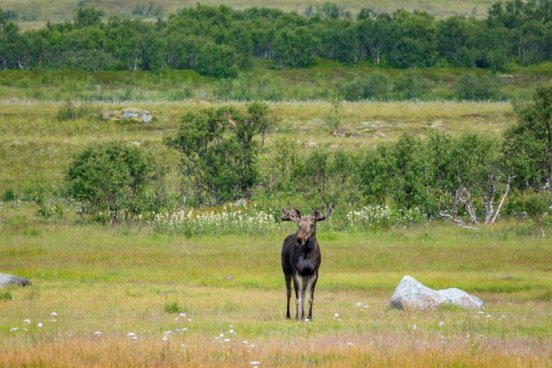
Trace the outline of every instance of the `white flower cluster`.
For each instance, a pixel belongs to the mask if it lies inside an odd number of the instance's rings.
[[[182,231],[191,234],[203,234],[207,233],[211,234],[248,233],[257,233],[269,231],[275,229],[277,223],[273,215],[269,213],[251,208],[244,207],[239,209],[235,209],[224,207],[205,212],[192,209],[188,211],[184,210],[180,210],[172,213],[162,213],[154,214],[152,224],[156,228],[161,230]]]
[[[353,210],[347,213],[346,215],[349,226],[355,228],[375,228],[388,227],[400,225],[404,225],[421,222],[424,218],[424,217],[420,210],[417,208],[406,210],[401,209],[397,210],[393,210],[387,205],[382,206],[378,205],[374,206],[368,205],[357,210]]]
[[[355,227],[359,226],[366,227],[378,227],[388,225],[390,224],[391,216],[391,210],[388,205],[382,206],[378,205],[374,206],[367,205],[357,210],[353,210],[347,213],[347,220],[349,225]]]

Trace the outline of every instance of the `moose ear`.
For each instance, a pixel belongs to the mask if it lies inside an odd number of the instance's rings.
[[[299,211],[300,210],[294,209],[289,210],[281,209],[282,214],[281,219],[283,221],[290,221],[299,222],[301,218],[301,215]]]
[[[325,215],[321,216],[319,210],[315,210],[313,216],[316,222],[317,221],[322,221],[326,219],[332,215],[334,211],[334,207],[333,204],[330,204],[328,209]]]

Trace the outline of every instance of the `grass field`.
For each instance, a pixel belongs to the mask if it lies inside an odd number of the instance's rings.
[[[32,280],[34,286],[1,292],[0,349],[0,366],[12,367],[23,366],[150,366],[245,367],[258,360],[261,367],[286,366],[375,366],[437,367],[448,366],[477,367],[547,367],[552,363],[552,245],[529,224],[505,222],[477,233],[450,226],[437,224],[373,233],[337,233],[329,230],[331,224],[321,224],[318,231],[323,253],[323,260],[315,298],[313,323],[284,321],[285,295],[279,259],[282,238],[293,229],[293,225],[282,224],[277,232],[263,235],[185,238],[181,236],[157,234],[144,227],[109,227],[61,222],[45,222],[34,217],[30,205],[14,208],[6,203],[0,210],[0,269],[4,272],[24,275]],[[487,303],[484,311],[465,311],[449,308],[426,311],[397,311],[389,308],[389,299],[394,287],[404,274],[410,274],[433,288],[460,287],[482,298]],[[136,333],[136,342],[127,335]]]
[[[65,170],[74,154],[89,144],[114,140],[132,141],[153,152],[159,160],[175,165],[179,158],[162,144],[163,138],[175,132],[182,113],[224,103],[201,99],[173,101],[143,98],[125,102],[88,102],[85,117],[61,122],[55,117],[64,102],[18,98],[34,88],[24,83],[13,88],[4,84],[4,92],[18,89],[13,97],[0,100],[0,196],[10,189],[27,200],[0,202],[0,272],[28,276],[34,286],[0,291],[0,367],[151,366],[236,367],[286,367],[291,366],[354,367],[552,367],[552,244],[529,222],[505,219],[476,233],[439,222],[375,232],[335,232],[332,221],[320,224],[318,232],[323,258],[314,306],[313,322],[284,321],[285,296],[279,256],[283,237],[294,230],[293,224],[279,224],[276,230],[261,235],[187,236],[156,232],[149,225],[137,223],[111,227],[87,221],[72,213],[59,220],[39,217],[31,196],[41,189],[51,196],[59,196]],[[269,149],[278,138],[297,141],[303,153],[317,148],[359,150],[395,140],[405,131],[422,137],[441,130],[456,135],[470,131],[498,137],[516,120],[511,103],[421,102],[371,102],[343,103],[341,135],[330,134],[322,123],[331,106],[326,101],[268,103],[278,122],[265,140]],[[389,309],[389,299],[397,283],[407,273],[433,288],[459,287],[482,298],[487,303],[483,311],[465,311],[450,307],[427,311],[400,311]],[[131,105],[150,110],[156,118],[151,125],[101,121],[98,113]]]
[[[0,166],[2,170],[0,177],[0,195],[10,188],[21,194],[34,192],[38,189],[51,193],[61,186],[64,173],[72,157],[85,146],[98,142],[117,140],[139,143],[153,151],[159,160],[176,164],[178,157],[162,144],[163,137],[173,134],[179,123],[179,117],[185,112],[207,107],[219,105],[223,103],[194,100],[179,102],[91,103],[91,108],[96,115],[76,120],[58,121],[56,115],[63,103],[59,102],[4,100],[0,102]],[[372,102],[344,103],[342,115],[343,125],[340,136],[330,134],[324,127],[323,119],[330,109],[329,102],[282,102],[270,104],[270,109],[278,121],[266,140],[266,146],[270,147],[275,140],[283,138],[297,142],[302,149],[309,150],[318,148],[356,150],[363,150],[383,142],[395,140],[405,132],[425,136],[438,131],[448,132],[456,135],[466,132],[474,132],[498,136],[516,120],[510,103],[412,102]],[[126,123],[106,122],[99,119],[99,112],[124,107],[129,105],[147,109],[153,113],[155,121],[149,125]]]
[[[20,25],[25,28],[35,28],[44,26],[46,21],[61,21],[73,18],[79,4],[104,10],[107,16],[117,15],[122,16],[130,16],[134,8],[138,5],[146,5],[153,4],[154,8],[161,8],[161,15],[166,16],[184,7],[195,6],[197,2],[190,0],[158,0],[148,1],[126,0],[121,1],[111,0],[57,0],[53,1],[41,0],[0,0],[0,8],[14,10],[18,15]],[[370,8],[380,11],[392,12],[399,9],[426,11],[439,17],[444,17],[459,14],[467,16],[483,17],[487,16],[487,10],[494,1],[490,0],[471,0],[467,1],[447,0],[430,1],[424,0],[401,0],[397,1],[381,0],[362,1],[358,0],[338,0],[332,2],[342,6],[355,15],[361,8]],[[279,8],[286,11],[295,11],[302,14],[309,5],[316,6],[321,5],[324,1],[292,0],[263,1],[253,0],[232,0],[224,2],[211,0],[203,0],[200,4],[209,5],[218,5],[223,4],[238,9],[254,7],[264,7]]]

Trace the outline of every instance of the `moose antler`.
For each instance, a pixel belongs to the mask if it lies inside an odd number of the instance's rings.
[[[290,221],[299,222],[301,218],[301,215],[298,209],[293,208],[289,210],[281,209],[282,214],[281,219],[283,221]]]
[[[321,216],[319,210],[315,210],[313,217],[314,217],[315,221],[322,221],[326,219],[332,215],[334,211],[334,207],[332,203],[330,203],[329,207],[325,215]]]

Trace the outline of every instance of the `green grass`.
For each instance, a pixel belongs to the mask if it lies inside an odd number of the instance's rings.
[[[481,18],[487,16],[487,10],[494,1],[490,0],[473,0],[460,2],[452,0],[427,1],[423,0],[403,0],[399,1],[375,0],[368,2],[357,0],[337,0],[333,2],[356,14],[359,10],[366,7],[380,11],[392,12],[399,9],[426,11],[439,17],[444,17],[458,14]],[[78,8],[77,2],[70,0],[57,0],[53,2],[42,0],[0,0],[0,7],[6,10],[14,10],[19,16],[18,22],[25,28],[32,28],[43,27],[46,21],[59,21],[73,19],[75,13]],[[133,9],[138,5],[145,5],[152,4],[162,7],[164,17],[184,7],[195,6],[197,2],[190,0],[166,0],[144,1],[140,2],[127,0],[120,1],[110,0],[86,0],[81,2],[84,6],[93,7],[104,10],[107,17],[114,15],[123,16],[130,16]],[[262,1],[248,0],[232,0],[223,2],[210,0],[200,2],[205,5],[218,5],[223,4],[238,9],[243,9],[253,7],[264,7],[279,8],[286,11],[296,11],[302,14],[308,5],[315,5],[320,3],[304,0],[279,0],[268,3]]]
[[[198,100],[176,102],[92,103],[92,108],[99,112],[132,105],[147,109],[153,113],[155,121],[149,125],[120,122],[106,122],[96,118],[81,119],[59,122],[55,117],[63,102],[0,100],[0,197],[7,192],[30,199],[39,191],[51,194],[60,194],[64,174],[73,156],[87,145],[115,140],[136,142],[155,153],[156,158],[175,167],[178,162],[177,154],[162,145],[162,139],[174,133],[183,113],[211,106],[217,106],[223,103]],[[315,101],[311,102],[282,102],[270,104],[270,109],[278,120],[274,129],[266,138],[266,147],[270,148],[276,139],[286,139],[298,142],[300,148],[305,151],[317,148],[356,150],[363,150],[383,142],[393,141],[406,132],[421,136],[426,136],[438,131],[447,132],[456,135],[466,132],[474,132],[498,136],[516,120],[511,105],[506,103],[406,102],[363,102],[343,104],[343,136],[330,135],[324,128],[324,116],[330,108],[330,103]]]
[[[230,99],[299,100],[327,100],[336,93],[339,85],[351,80],[358,80],[373,72],[385,74],[388,78],[390,89],[396,77],[405,70],[378,67],[368,62],[357,65],[342,65],[336,62],[317,58],[314,65],[308,68],[280,70],[273,70],[261,62],[257,62],[251,69],[242,71],[237,80],[227,81],[201,76],[192,70],[167,70],[157,73],[141,71],[135,72],[107,71],[99,72],[56,71],[21,71],[13,70],[0,72],[0,98],[51,100],[130,101],[182,101],[190,98],[207,100]],[[535,84],[548,80],[552,74],[552,63],[544,63],[538,65],[523,67],[512,65],[508,71],[501,73],[492,73],[488,70],[457,68],[431,68],[414,70],[415,75],[427,82],[429,89],[421,98],[427,100],[453,100],[455,96],[455,85],[464,74],[473,74],[494,79],[498,85],[497,98],[511,100],[524,99],[531,95]]]
[[[307,324],[284,320],[285,297],[279,257],[282,238],[294,228],[283,223],[280,230],[261,236],[207,236],[188,239],[180,236],[153,233],[146,227],[131,226],[114,228],[63,221],[42,221],[28,214],[29,208],[5,208],[0,214],[4,220],[0,226],[0,270],[29,277],[34,286],[11,290],[12,299],[2,301],[2,320],[0,324],[0,364],[18,365],[31,364],[68,366],[75,363],[100,366],[124,364],[142,365],[164,354],[163,360],[167,365],[195,362],[203,366],[226,366],[245,365],[254,360],[263,360],[268,366],[304,365],[314,362],[336,367],[346,355],[354,359],[343,364],[352,366],[370,356],[378,366],[393,366],[403,361],[410,352],[420,356],[408,366],[428,366],[426,354],[433,356],[431,366],[458,364],[465,366],[491,366],[502,360],[502,354],[510,354],[510,366],[542,365],[552,352],[552,315],[549,307],[552,279],[552,247],[548,239],[515,231],[522,223],[503,223],[472,233],[453,226],[435,224],[375,233],[335,233],[324,240],[327,224],[319,226],[323,259],[314,304],[314,322]],[[480,297],[487,303],[483,314],[445,306],[432,311],[398,311],[389,309],[389,297],[401,277],[408,273],[433,288],[459,287]],[[189,331],[170,334],[168,349],[161,340],[164,331],[184,328]],[[141,350],[135,350],[126,334],[131,331],[137,333]],[[229,343],[218,343],[213,339],[224,331]],[[19,216],[27,216],[26,221],[5,221]],[[63,355],[55,354],[52,344],[63,350]],[[94,338],[94,331],[102,331],[102,338]],[[185,344],[186,355],[179,351],[180,344]],[[117,353],[108,354],[112,346],[117,346]],[[257,347],[244,346],[242,339]],[[231,328],[237,332],[236,336],[227,333]],[[29,326],[22,322],[28,318],[32,320]],[[173,314],[182,311],[186,318]],[[21,330],[9,332],[15,326]]]

